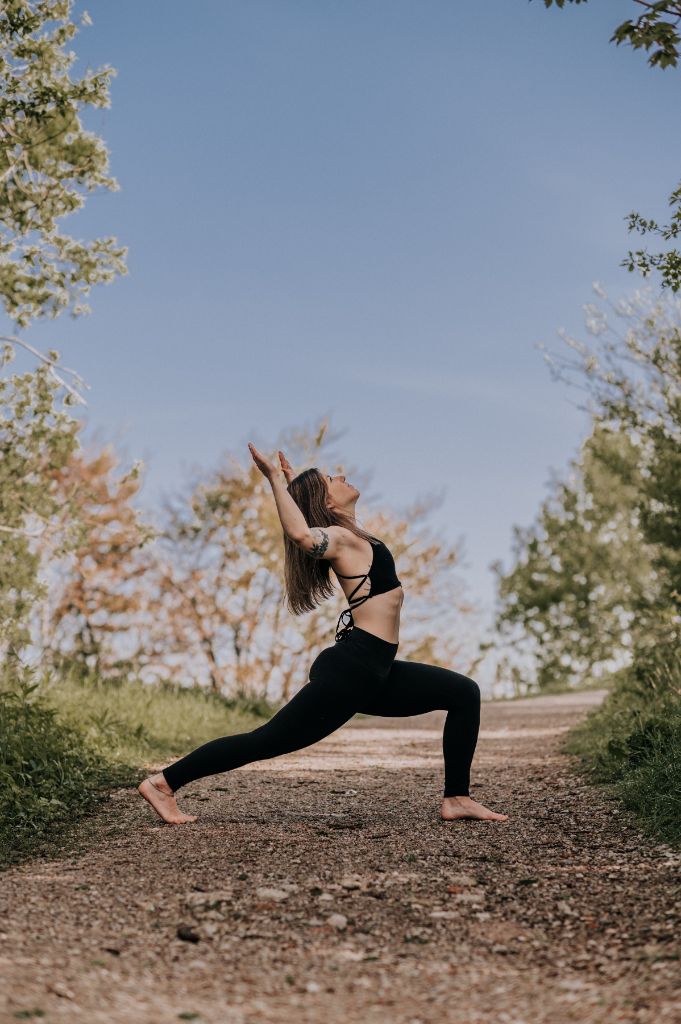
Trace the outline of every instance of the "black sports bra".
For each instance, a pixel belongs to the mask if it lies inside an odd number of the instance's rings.
[[[397,577],[393,556],[385,544],[381,541],[374,537],[372,562],[368,573],[360,575],[346,575],[335,572],[337,577],[349,579],[359,579],[360,581],[347,598],[350,608],[344,610],[339,617],[336,629],[336,643],[346,639],[354,626],[352,608],[356,607],[373,597],[401,586],[401,582]],[[353,601],[353,597],[368,578],[370,583],[370,589],[369,593],[358,598]],[[341,630],[340,626],[345,618],[345,622]]]

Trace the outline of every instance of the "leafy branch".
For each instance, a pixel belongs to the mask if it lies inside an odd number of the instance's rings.
[[[626,20],[617,26],[609,41],[616,44],[627,43],[635,49],[644,49],[648,54],[648,65],[661,68],[677,67],[681,51],[681,36],[678,31],[681,20],[681,0],[660,0],[654,3],[643,0],[632,1],[645,9],[637,18]],[[618,264],[631,272],[638,270],[645,279],[656,269],[660,274],[663,288],[668,288],[675,293],[681,288],[681,253],[675,249],[651,254],[645,248],[633,251],[629,250],[625,259]],[[629,232],[657,235],[667,241],[678,238],[681,231],[681,181],[669,198],[668,203],[672,210],[669,223],[662,227],[654,220],[635,212],[630,213],[627,218]],[[555,6],[562,9],[567,3],[581,4],[588,0],[544,0],[545,8]]]

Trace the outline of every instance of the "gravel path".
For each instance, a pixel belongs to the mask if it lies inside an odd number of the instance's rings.
[[[132,789],[119,790],[78,832],[79,847],[59,857],[13,868],[0,877],[0,1011],[0,1020],[84,1021],[88,1024],[158,1024],[181,1020],[221,1024],[420,1024],[527,1024],[573,1022],[679,1022],[679,854],[642,837],[616,806],[581,781],[558,748],[562,735],[602,694],[587,694],[483,704],[482,731],[474,768],[474,796],[512,817],[505,823],[441,823],[438,816],[441,775],[441,713],[409,719],[359,719],[309,750],[190,785],[181,805],[201,815],[197,824],[176,828],[161,825]]]

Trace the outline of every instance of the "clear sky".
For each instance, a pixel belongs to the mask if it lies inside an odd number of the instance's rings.
[[[608,42],[617,23],[641,11],[626,0],[599,0],[560,11],[535,0],[417,0],[145,0],[95,0],[85,4],[95,23],[77,36],[78,69],[109,63],[119,70],[112,87],[112,107],[87,121],[107,140],[120,192],[89,197],[85,211],[63,224],[76,235],[114,234],[129,247],[129,277],[93,292],[91,317],[42,325],[26,335],[34,343],[53,346],[89,380],[89,428],[147,462],[146,500],[152,504],[183,481],[190,466],[213,467],[224,450],[274,444],[282,427],[312,425],[325,413],[343,434],[344,464],[372,471],[372,492],[398,511],[420,494],[445,493],[433,522],[451,542],[463,537],[470,595],[491,609],[493,594],[492,559],[509,557],[512,524],[532,521],[553,468],[559,471],[576,449],[587,425],[565,387],[552,381],[536,343],[559,347],[558,328],[579,332],[595,279],[615,298],[643,284],[617,264],[637,238],[627,234],[624,216],[633,209],[664,220],[667,197],[681,176],[680,71],[648,69],[643,52]]]

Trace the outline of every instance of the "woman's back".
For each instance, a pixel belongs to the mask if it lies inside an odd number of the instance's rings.
[[[337,641],[345,639],[353,624],[391,643],[399,643],[400,612],[404,598],[402,586],[397,576],[393,556],[385,544],[374,537],[372,543],[348,531],[348,542],[340,556],[330,562],[350,607],[340,615],[336,637]]]

